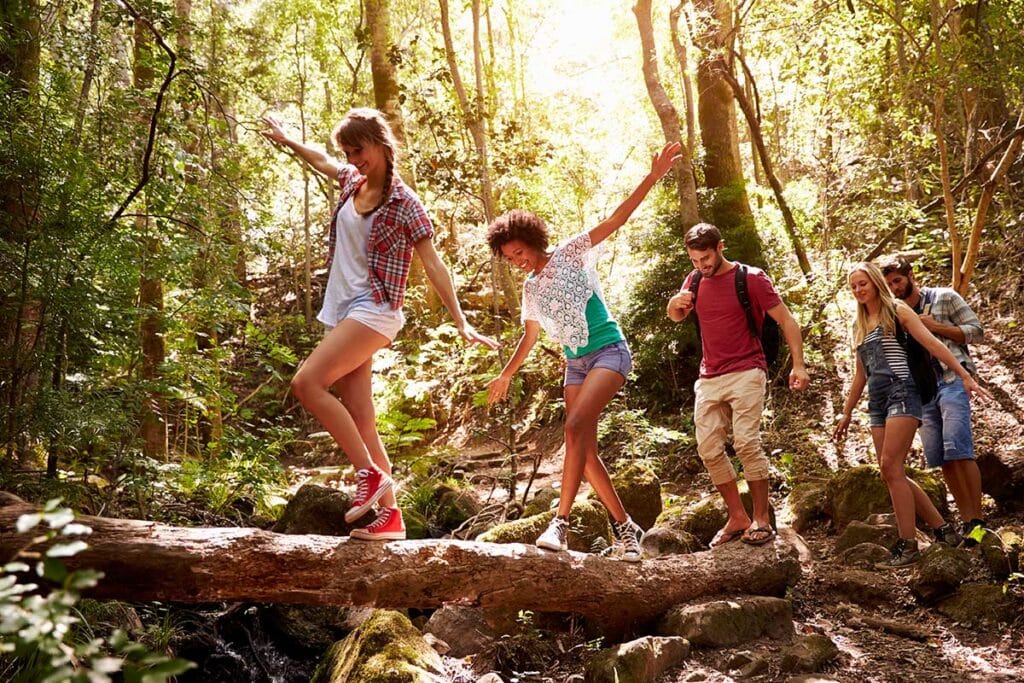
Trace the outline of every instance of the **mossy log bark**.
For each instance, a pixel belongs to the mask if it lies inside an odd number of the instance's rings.
[[[800,568],[795,551],[781,540],[756,549],[738,542],[707,552],[662,557],[634,564],[577,552],[548,553],[527,545],[438,540],[373,543],[320,535],[288,535],[247,528],[185,528],[145,521],[82,516],[75,520],[92,528],[88,549],[66,561],[70,568],[95,568],[106,575],[89,597],[142,601],[155,600],[194,603],[228,601],[432,608],[449,603],[581,614],[607,626],[622,627],[653,620],[671,606],[705,595],[749,594],[780,595],[799,578]],[[36,511],[34,507],[0,493],[0,562],[10,561],[30,543],[32,534],[15,533],[17,516]]]

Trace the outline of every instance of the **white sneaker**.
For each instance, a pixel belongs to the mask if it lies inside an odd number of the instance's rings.
[[[547,528],[536,540],[536,546],[546,550],[559,551],[563,551],[568,549],[567,538],[567,534],[569,527],[569,523],[567,519],[555,516],[549,524]]]
[[[612,520],[612,528],[616,538],[617,544],[621,543],[622,549],[621,560],[629,562],[639,562],[642,558],[642,551],[640,545],[644,532],[641,527],[634,522],[628,515],[624,522],[618,523]]]

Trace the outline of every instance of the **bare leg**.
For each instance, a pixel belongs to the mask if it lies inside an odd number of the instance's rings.
[[[942,465],[943,476],[955,500],[961,520],[965,522],[982,517],[981,496],[982,496],[980,471],[975,460],[971,459],[948,461]]]
[[[905,460],[918,425],[916,418],[903,416],[887,419],[885,427],[872,427],[872,436],[878,453],[882,475],[888,488],[897,521],[900,537],[906,539],[915,539],[915,513],[933,528],[943,525],[943,519],[928,497],[918,485],[907,477],[905,469]]]
[[[583,384],[565,387],[566,408],[565,439],[565,454],[558,512],[559,516],[568,516],[582,480],[587,464],[589,451],[597,459],[597,427],[601,412],[626,381],[620,373],[603,368],[597,368],[589,372]],[[589,480],[615,521],[625,521],[626,515],[603,464],[598,468],[590,468],[594,478]]]
[[[761,480],[748,480],[748,485],[751,495],[753,506],[753,518],[751,528],[770,528],[769,499],[769,479],[763,479]],[[764,536],[762,532],[759,536]]]
[[[391,464],[375,424],[375,409],[372,398],[372,358],[358,368],[334,383],[334,391],[353,419],[361,439],[368,451],[371,459],[383,473],[391,474]],[[386,507],[398,507],[393,487],[381,497],[381,504]]]
[[[728,519],[720,534],[732,534],[736,532],[742,532],[751,526],[752,522],[742,502],[736,481],[732,480],[715,486],[724,499],[728,512]],[[767,490],[764,496],[767,502]],[[767,487],[767,480],[762,480],[765,484]]]
[[[356,321],[344,320],[331,330],[299,368],[291,382],[292,392],[305,408],[313,414],[324,428],[332,435],[351,463],[358,469],[368,469],[374,467],[368,450],[348,409],[329,392],[328,388],[345,376],[355,371],[370,360],[375,352],[389,343],[387,338]]]

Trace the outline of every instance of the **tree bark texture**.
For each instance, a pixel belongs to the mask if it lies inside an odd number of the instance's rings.
[[[140,375],[144,382],[152,384],[159,379],[161,365],[165,358],[165,346],[163,336],[163,287],[160,260],[162,245],[160,238],[152,232],[153,228],[144,212],[134,219],[139,236],[139,301],[141,362]],[[161,391],[149,387],[147,400],[142,405],[140,430],[144,453],[151,458],[163,459],[167,452],[167,431]],[[152,30],[148,23],[136,20],[134,31],[133,62],[133,86],[141,98],[154,82],[154,72],[150,64],[150,55],[153,45]]]
[[[666,556],[636,564],[575,552],[548,553],[533,546],[438,540],[379,543],[353,541],[346,537],[278,534],[256,529],[222,528],[182,528],[153,522],[80,516],[76,521],[92,528],[88,549],[67,560],[69,568],[94,568],[106,574],[91,595],[98,598],[189,602],[248,601],[308,604],[435,608],[449,603],[581,614],[607,626],[621,627],[653,620],[671,606],[700,596],[738,593],[780,595],[800,577],[800,566],[794,549],[781,540],[756,549],[739,543],[695,554]],[[14,531],[17,517],[37,510],[14,496],[0,493],[0,560],[9,561],[31,541],[32,533],[20,535]]]
[[[699,12],[694,41],[702,52],[697,71],[698,99],[698,118],[704,150],[704,176],[706,185],[713,192],[706,217],[719,228],[729,251],[730,257],[762,268],[766,266],[761,239],[756,230],[745,187],[739,151],[738,128],[734,95],[725,74],[732,76],[732,62],[728,57],[732,54],[733,34],[731,9],[727,0],[695,0],[694,7]]]
[[[686,146],[686,142],[682,137],[678,112],[661,84],[657,62],[657,53],[651,17],[651,0],[639,0],[633,8],[633,12],[636,17],[642,48],[642,69],[648,94],[660,122],[665,139],[669,142],[678,141],[683,147],[680,153],[681,159],[674,170],[679,198],[681,223],[684,231],[700,221],[698,209],[695,179],[692,164],[692,149]]]
[[[813,276],[813,270],[799,234],[791,209],[785,199],[782,186],[775,172],[764,141],[759,120],[753,104],[748,98],[744,89],[735,78],[731,71],[724,71],[723,75],[733,91],[747,122],[753,144],[756,151],[755,159],[760,158],[762,167],[772,189],[784,221],[786,231],[804,277],[809,281]],[[748,86],[751,81],[749,72],[746,72]]]

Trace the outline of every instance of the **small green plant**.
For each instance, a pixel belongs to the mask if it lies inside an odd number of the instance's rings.
[[[92,569],[68,571],[62,558],[72,557],[88,547],[82,539],[92,532],[90,528],[74,522],[74,512],[60,505],[60,499],[50,499],[40,512],[20,516],[16,524],[17,533],[28,534],[44,524],[45,529],[31,536],[15,561],[6,564],[0,577],[0,653],[12,658],[0,672],[8,681],[50,683],[102,683],[114,680],[113,675],[128,683],[158,683],[195,667],[193,663],[149,651],[145,646],[130,640],[122,630],[115,630],[108,638],[94,637],[84,642],[73,642],[73,626],[80,621],[75,608],[82,590],[95,587],[103,575]],[[35,561],[34,568],[19,560]],[[31,579],[31,572],[39,578],[38,583]],[[45,544],[45,551],[32,549]]]

